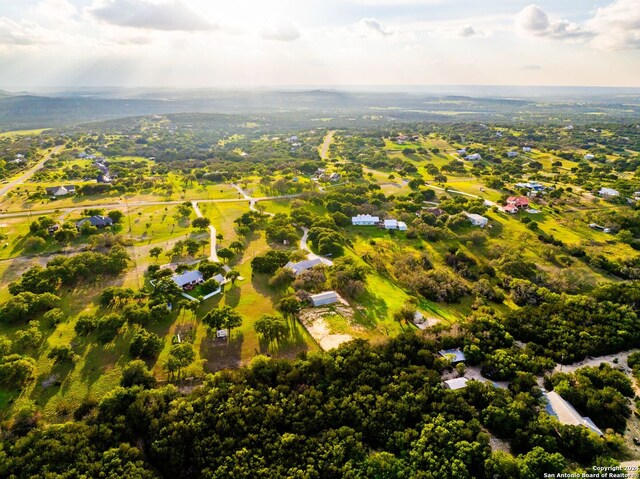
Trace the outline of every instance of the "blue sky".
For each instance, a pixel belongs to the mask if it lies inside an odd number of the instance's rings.
[[[15,89],[80,86],[241,87],[280,85],[338,86],[342,85],[447,84],[640,86],[640,0],[539,0],[535,2],[515,0],[93,0],[0,0],[0,87]]]

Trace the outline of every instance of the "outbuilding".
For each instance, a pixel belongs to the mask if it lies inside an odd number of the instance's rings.
[[[449,379],[451,380],[444,381],[445,388],[452,390],[458,390],[463,389],[467,386],[468,379],[464,377],[458,377],[460,378]]]
[[[335,303],[339,301],[339,295],[334,291],[326,291],[310,296],[311,303],[315,307]]]

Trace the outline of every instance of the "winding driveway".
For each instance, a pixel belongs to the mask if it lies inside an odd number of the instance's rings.
[[[328,266],[332,266],[333,262],[327,258],[316,254],[312,252],[307,243],[308,237],[309,229],[303,226],[300,227],[303,231],[303,235],[300,240],[299,246],[301,250],[308,252],[307,259],[319,259],[324,264]]]

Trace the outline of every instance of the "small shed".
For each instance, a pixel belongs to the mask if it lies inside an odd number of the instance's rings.
[[[460,378],[449,379],[451,380],[444,381],[445,388],[453,390],[465,389],[468,379],[464,377],[458,377]]]

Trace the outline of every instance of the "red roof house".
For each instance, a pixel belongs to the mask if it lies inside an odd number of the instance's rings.
[[[524,196],[520,196],[516,197],[512,196],[508,198],[507,199],[507,204],[510,205],[514,205],[518,207],[528,207],[529,205],[529,198],[528,198]]]
[[[510,214],[514,214],[518,212],[518,208],[516,205],[512,204],[508,204],[503,208],[505,212],[509,213]]]

